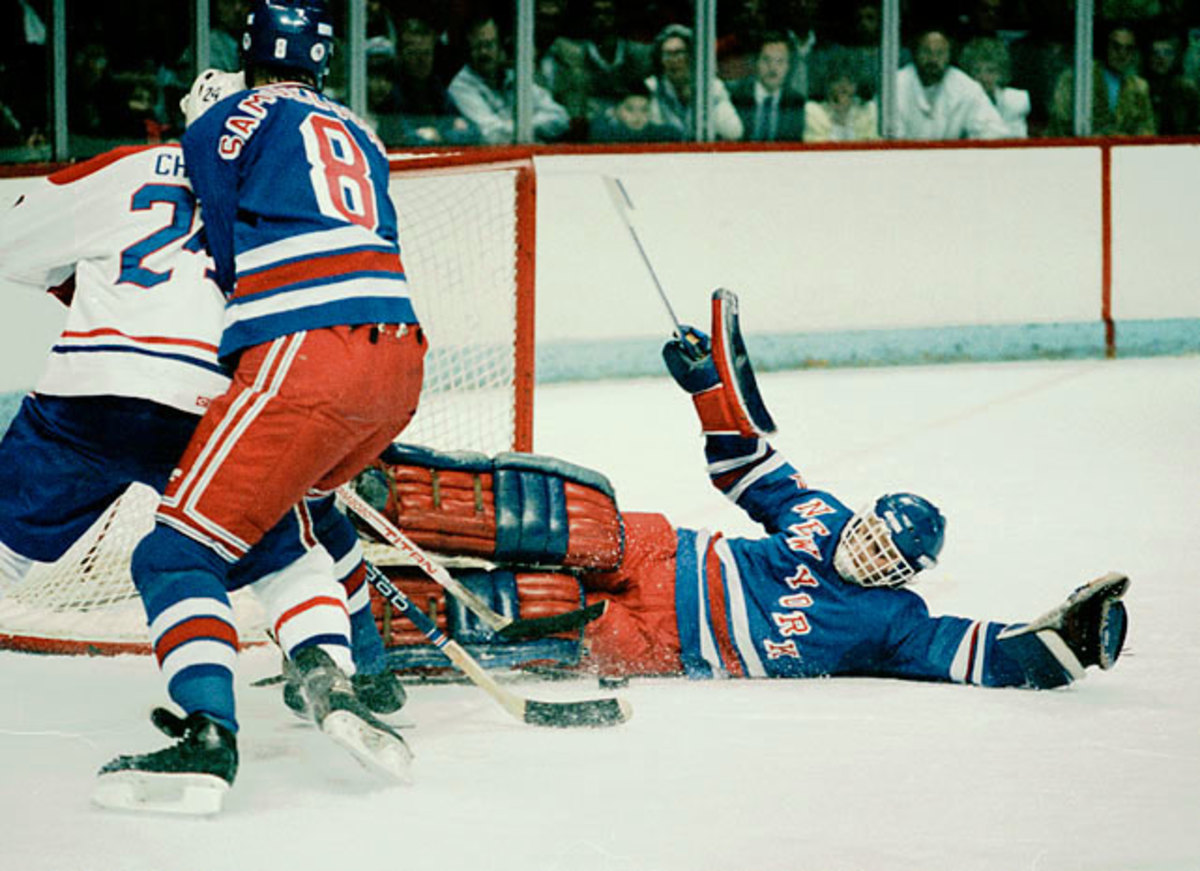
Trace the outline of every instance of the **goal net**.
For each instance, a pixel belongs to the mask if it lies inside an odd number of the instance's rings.
[[[390,189],[398,211],[403,260],[416,310],[430,343],[419,410],[400,438],[407,443],[425,444],[440,450],[472,450],[487,453],[532,449],[534,214],[533,166],[531,160],[491,161],[468,153],[393,161]],[[0,646],[44,652],[108,654],[149,651],[145,615],[129,574],[129,557],[140,538],[152,528],[157,493],[135,483],[57,563],[36,565],[27,578],[0,601]],[[252,593],[243,589],[231,596],[242,639],[263,638],[264,617]]]

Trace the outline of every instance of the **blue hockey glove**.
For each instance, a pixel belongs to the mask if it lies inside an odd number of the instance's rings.
[[[662,355],[667,368],[674,380],[688,393],[695,394],[711,388],[720,382],[720,377],[712,357],[710,340],[706,334],[690,326],[682,326],[682,336],[668,341],[662,349]]]

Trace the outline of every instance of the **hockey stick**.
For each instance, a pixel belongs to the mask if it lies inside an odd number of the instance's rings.
[[[500,638],[507,640],[537,637],[580,629],[603,613],[605,602],[598,602],[580,609],[549,617],[521,619],[499,614],[476,594],[457,579],[442,565],[434,561],[406,535],[347,485],[342,485],[337,492],[342,501],[391,545],[400,551],[419,568],[466,606]]]
[[[632,217],[634,206],[622,182],[615,177],[605,176],[604,180],[615,208],[628,230],[664,305],[672,321],[676,338],[682,339],[685,335],[684,330],[678,319],[636,230]]]
[[[529,699],[518,695],[501,686],[465,649],[439,629],[434,621],[419,608],[372,563],[364,561],[369,582],[398,612],[407,618],[474,683],[489,694],[507,711],[516,718],[530,724],[554,727],[597,727],[615,725],[625,722],[632,716],[632,710],[627,702],[613,697],[567,702],[548,702]]]

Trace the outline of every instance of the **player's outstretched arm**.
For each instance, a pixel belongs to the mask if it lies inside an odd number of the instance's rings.
[[[1073,591],[1065,602],[1028,624],[1017,624],[999,633],[998,644],[1007,655],[1019,663],[1030,686],[1041,689],[1063,686],[1083,677],[1088,666],[1095,666],[1107,670],[1115,664],[1123,649],[1127,631],[1127,612],[1122,600],[1130,581],[1121,573],[1109,573]]]
[[[719,288],[712,294],[712,338],[694,327],[681,327],[681,334],[664,346],[662,353],[667,369],[677,383],[690,394],[706,435],[736,435],[748,438],[757,438],[774,432],[775,425],[763,402],[741,334],[737,310],[737,297],[729,291]]]

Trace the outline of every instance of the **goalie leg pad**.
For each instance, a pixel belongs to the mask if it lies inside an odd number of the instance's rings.
[[[556,458],[529,454],[502,453],[491,459],[475,452],[442,452],[399,444],[391,446],[355,483],[357,491],[421,546],[439,553],[485,557],[498,562],[611,570],[620,564],[623,550],[623,531],[613,489],[607,478],[599,473]]]
[[[408,568],[381,567],[389,579],[421,610],[435,620],[440,629],[460,644],[486,668],[512,668],[534,663],[551,663],[562,666],[573,666],[580,660],[582,632],[567,633],[531,640],[506,641],[500,639],[464,605],[419,571]],[[583,605],[582,587],[578,578],[569,574],[516,569],[503,570],[453,569],[454,576],[499,613],[516,618],[535,618],[555,616],[577,609]],[[373,592],[391,670],[410,672],[447,669],[452,665],[408,619],[396,613]]]

